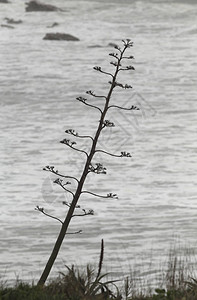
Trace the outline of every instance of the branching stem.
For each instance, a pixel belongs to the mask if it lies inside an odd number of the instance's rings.
[[[76,99],[84,104],[88,106],[96,109],[100,111],[101,115],[102,115],[103,112],[102,111],[98,106],[93,105],[86,102],[87,99],[82,97],[77,97]]]
[[[66,129],[65,133],[72,135],[79,138],[90,138],[93,142],[93,140],[92,136],[86,135],[79,135],[78,133],[71,129],[67,130]]]
[[[71,176],[67,176],[59,173],[54,173],[61,177],[69,179],[73,179],[73,180],[77,181],[78,184],[79,182],[79,180],[75,177]]]
[[[116,108],[124,110],[130,110],[128,111],[135,110],[141,110],[137,107],[132,105],[130,108],[127,108],[116,105],[112,105],[108,107],[108,109],[112,108]]]
[[[40,211],[41,213],[45,215],[58,221],[62,224],[63,224],[63,221],[58,218],[53,216],[49,214],[44,211],[44,208],[41,208],[38,206],[34,209]]]
[[[96,109],[99,110],[102,115],[102,110],[98,107],[90,104],[86,102],[83,103],[88,106]]]
[[[43,168],[43,170],[48,171],[52,173],[61,177],[69,179],[73,179],[73,180],[77,181],[78,184],[79,182],[79,181],[76,177],[72,176],[70,176],[64,175],[59,173],[58,170],[54,170],[54,167],[52,166],[45,166],[47,167]]]
[[[66,235],[77,234],[82,233],[82,230],[77,231],[72,233],[66,233]]]
[[[102,98],[106,99],[107,97],[103,95],[96,95],[93,91],[89,90],[90,91],[86,91],[86,94],[90,95],[96,98]]]
[[[92,210],[86,211],[84,208],[83,211],[85,213],[81,214],[73,214],[72,217],[80,217],[90,215],[94,215],[94,211]]]
[[[91,136],[87,135],[88,136],[85,135],[81,136],[83,135],[78,135],[75,137],[82,138],[90,138],[93,142],[93,138]]]
[[[79,97],[78,100],[86,105],[96,109],[101,113],[101,117],[95,134],[92,140],[92,145],[88,155],[86,151],[85,151],[72,147],[75,143],[65,139],[65,140],[61,142],[66,144],[73,149],[77,151],[85,153],[87,158],[79,182],[77,179],[78,185],[74,194],[73,192],[73,199],[63,222],[59,219],[54,217],[52,217],[60,221],[62,225],[56,241],[50,256],[42,274],[37,284],[43,286],[47,279],[49,274],[58,254],[72,218],[76,216],[82,216],[94,214],[91,210],[87,212],[83,209],[84,213],[80,215],[74,214],[79,199],[83,191],[83,187],[87,176],[90,171],[99,174],[106,174],[106,169],[100,164],[96,164],[95,168],[92,164],[92,161],[96,152],[101,152],[117,157],[121,157],[102,150],[96,150],[97,145],[101,132],[104,127],[115,126],[112,122],[105,120],[106,115],[109,107],[109,103],[114,89],[118,86],[125,89],[129,89],[133,87],[127,84],[122,84],[117,82],[117,78],[118,74],[121,69],[121,60],[123,59],[126,49],[132,47],[133,43],[128,39],[122,41],[123,43],[123,47],[122,49],[118,46],[113,47],[119,51],[118,55],[115,54],[116,61],[111,63],[115,66],[114,76],[110,73],[104,71],[99,67],[93,68],[102,73],[106,74],[112,77],[110,84],[109,90],[105,98],[105,102],[102,111],[99,107],[86,103],[87,98]],[[121,156],[130,157],[130,154],[122,151]],[[126,69],[132,69],[132,67],[126,67]],[[111,195],[114,197],[114,194]],[[94,94],[91,95],[94,96]]]
[[[63,184],[59,184],[65,191],[71,194],[72,194],[72,195],[74,199],[74,193],[66,188],[65,188]]]
[[[86,191],[82,191],[81,194],[84,193],[88,194],[101,198],[111,198],[109,196],[105,196],[97,194],[92,192]]]
[[[113,154],[103,150],[96,150],[95,153],[99,152],[115,157],[122,157],[122,155],[119,155]]]
[[[68,146],[76,151],[83,153],[88,157],[88,153],[86,151],[78,149],[72,146],[68,145]]]
[[[62,139],[64,140],[60,141],[60,143],[64,144],[74,150],[79,152],[84,153],[88,158],[88,153],[85,151],[74,147],[73,144],[77,144],[74,142],[70,142],[70,141],[66,139]]]

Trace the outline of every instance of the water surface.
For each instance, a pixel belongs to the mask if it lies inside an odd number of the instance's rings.
[[[197,7],[194,2],[172,1],[66,1],[50,1],[55,5],[64,8],[65,12],[37,13],[25,13],[24,2],[17,0],[9,4],[0,4],[0,23],[6,25],[5,17],[24,20],[22,24],[14,25],[14,29],[0,27],[0,57],[1,61],[0,76],[1,108],[0,112],[1,122],[1,218],[1,275],[12,280],[18,275],[22,279],[38,278],[47,260],[59,230],[59,223],[40,214],[34,210],[36,205],[44,206],[46,211],[64,219],[65,207],[60,203],[69,198],[57,187],[52,184],[54,177],[41,169],[46,165],[53,165],[63,172],[76,176],[80,175],[84,157],[74,153],[58,142],[65,137],[64,130],[72,128],[82,134],[94,134],[99,117],[97,113],[77,102],[75,98],[91,89],[99,93],[106,94],[108,89],[107,78],[99,75],[92,70],[92,66],[99,65],[110,68],[108,53],[114,50],[108,43],[121,43],[122,38],[131,38],[135,45],[130,54],[135,56],[135,72],[125,75],[123,80],[133,86],[133,92],[115,93],[113,101],[122,105],[140,105],[141,111],[134,115],[115,111],[108,116],[117,126],[107,132],[100,142],[99,146],[115,153],[122,151],[132,152],[132,159],[118,159],[102,156],[97,158],[107,167],[107,175],[94,176],[88,179],[86,188],[104,194],[111,192],[118,194],[119,200],[96,199],[82,196],[80,205],[85,208],[94,210],[96,215],[73,220],[69,231],[83,230],[83,234],[68,236],[65,240],[53,272],[54,276],[67,264],[77,263],[81,265],[98,260],[100,239],[105,240],[105,264],[107,269],[117,274],[129,272],[129,266],[137,262],[140,275],[152,260],[154,270],[158,270],[160,262],[165,259],[171,244],[178,240],[182,244],[196,249],[197,212],[196,191],[196,86],[197,70],[196,65],[197,35],[196,19]],[[46,33],[59,31],[72,34],[80,38],[79,42],[46,41],[42,39]],[[59,22],[59,27],[47,28],[54,22]],[[79,145],[84,148],[88,145],[84,141]],[[102,106],[102,100],[97,101]]]

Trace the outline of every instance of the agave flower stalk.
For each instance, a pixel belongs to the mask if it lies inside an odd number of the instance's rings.
[[[38,285],[44,285],[52,268],[61,247],[63,241],[67,233],[68,228],[72,218],[78,216],[85,216],[94,214],[93,210],[87,211],[83,209],[81,214],[75,213],[75,210],[80,207],[78,203],[80,196],[85,193],[88,193],[94,196],[109,198],[117,198],[117,195],[112,193],[108,193],[107,196],[102,196],[90,191],[83,191],[83,188],[87,175],[92,172],[98,174],[106,174],[106,169],[101,163],[93,163],[93,158],[96,153],[99,152],[116,157],[131,157],[130,153],[123,151],[119,154],[112,154],[103,150],[97,149],[98,140],[102,131],[108,127],[115,127],[114,123],[106,119],[106,115],[109,109],[138,110],[138,107],[132,105],[130,108],[126,108],[116,105],[110,105],[110,101],[114,89],[119,88],[128,89],[132,88],[130,85],[121,83],[117,81],[118,74],[121,72],[134,70],[134,66],[122,66],[126,60],[133,59],[133,56],[125,56],[126,48],[131,48],[134,44],[128,39],[122,41],[123,43],[122,49],[118,46],[114,47],[117,52],[108,54],[116,60],[109,63],[115,67],[114,74],[105,71],[101,67],[95,66],[94,70],[110,77],[109,85],[110,85],[107,95],[98,95],[90,90],[86,92],[89,95],[96,98],[98,97],[103,99],[104,103],[102,109],[95,105],[90,104],[86,98],[82,97],[78,97],[77,100],[83,104],[97,110],[100,114],[100,120],[94,136],[84,136],[80,135],[72,129],[66,130],[66,134],[72,135],[78,138],[89,138],[92,144],[90,150],[87,152],[77,148],[76,143],[71,141],[68,139],[63,139],[61,143],[76,151],[84,153],[86,157],[86,159],[80,179],[71,176],[67,176],[62,174],[52,166],[45,167],[44,170],[51,172],[59,176],[55,181],[55,183],[61,186],[66,191],[72,195],[72,199],[71,203],[64,203],[68,208],[66,216],[63,221],[58,218],[48,215],[49,216],[57,220],[61,223],[61,227],[50,256],[42,274],[38,282]],[[71,183],[69,182],[64,183],[59,177],[67,179],[75,179],[77,186],[74,192],[70,191],[67,185]],[[37,206],[37,210],[46,215],[47,214],[42,207]]]

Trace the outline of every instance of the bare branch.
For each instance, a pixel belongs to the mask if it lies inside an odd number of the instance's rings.
[[[117,155],[107,152],[103,150],[95,150],[95,154],[96,152],[100,152],[114,157],[121,157],[121,155]]]
[[[123,56],[122,59],[134,59],[134,56]]]
[[[100,195],[92,192],[86,191],[82,191],[81,194],[84,193],[88,194],[101,198],[109,198],[106,196]]]
[[[88,94],[94,97],[98,98],[102,98],[106,99],[108,97],[101,95],[96,95],[93,91],[89,90],[90,91],[86,91],[86,94]]]
[[[121,152],[121,154],[119,155],[113,154],[103,150],[95,150],[95,153],[98,152],[104,153],[114,157],[131,157],[130,153],[125,152]]]
[[[86,151],[78,149],[72,146],[77,143],[75,142],[71,142],[71,141],[67,139],[63,139],[63,140],[59,142],[68,146],[72,149],[77,151],[83,153],[88,157],[88,155]]]
[[[122,52],[121,48],[117,45],[114,45],[114,48],[118,50],[120,52]]]
[[[120,68],[119,71],[125,71],[130,70],[134,70],[136,69],[132,66],[127,66],[124,68]]]
[[[66,235],[73,234],[81,234],[82,232],[82,230],[77,231],[72,233],[66,233]]]
[[[35,210],[39,211],[43,214],[49,217],[59,221],[62,225],[63,223],[63,221],[58,218],[51,215],[50,215],[43,210],[45,209],[38,206],[36,206]]]
[[[88,211],[85,210],[85,209],[81,210],[85,213],[81,214],[76,214],[71,216],[74,217],[78,217],[90,215],[94,215],[94,211],[91,209]]]
[[[109,63],[113,65],[116,67],[117,67],[121,66],[120,61],[119,63],[119,59],[117,62],[115,61],[116,62],[112,61]]]
[[[68,201],[62,201],[62,204],[68,206],[70,209],[71,203],[66,202]]]
[[[53,181],[55,183],[61,185],[68,185],[72,183],[68,181],[64,184],[62,184],[63,180],[59,178],[57,178],[57,179]]]
[[[64,185],[72,184],[69,182],[64,183],[66,184],[61,183],[64,181],[59,178],[58,178],[52,182],[56,183],[54,184],[57,184],[63,188],[63,189],[71,194],[72,194],[73,198],[74,197],[74,193],[68,189],[64,187],[66,186]]]
[[[103,71],[101,68],[102,67],[96,66],[94,67],[93,68],[93,69],[107,75],[109,75],[113,78],[114,77],[113,74],[112,74],[108,72]]]
[[[111,56],[117,59],[118,61],[119,59],[118,53],[109,53],[109,56]]]
[[[54,166],[47,166],[43,168],[44,171],[48,171],[61,177],[69,179],[73,179],[77,181],[79,184],[79,181],[76,177],[64,175],[59,173],[58,170],[54,170]]]
[[[108,193],[106,196],[101,195],[88,191],[82,191],[81,194],[84,193],[88,194],[101,198],[111,198],[118,199],[117,194]]]
[[[93,140],[92,136],[80,135],[76,132],[74,131],[76,130],[70,129],[69,129],[65,131],[65,133],[70,134],[76,137],[81,138],[90,138],[93,142]]]
[[[77,97],[76,99],[84,104],[88,106],[96,109],[100,111],[101,115],[102,114],[102,110],[98,107],[94,105],[92,105],[86,102],[87,99],[82,97]]]
[[[112,85],[114,85],[114,87],[118,86],[119,87],[126,89],[132,88],[132,86],[127,84],[124,85],[124,84],[116,82],[109,81],[108,83]]]
[[[110,105],[112,106],[108,106],[108,109],[112,108],[116,108],[124,110],[139,110],[141,109],[133,105],[129,108],[127,108],[115,105]]]

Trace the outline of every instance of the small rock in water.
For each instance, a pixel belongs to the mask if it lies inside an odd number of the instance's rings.
[[[8,18],[5,18],[5,20],[6,20],[8,24],[18,24],[22,23],[22,20],[16,20]]]
[[[28,3],[26,3],[26,8],[25,8],[27,12],[38,11],[57,11],[61,10],[57,7],[52,5],[46,4],[41,3],[33,0]]]
[[[71,34],[59,33],[47,33],[43,39],[46,40],[59,40],[74,41],[79,41],[79,39],[74,36],[70,35]]]
[[[47,26],[47,28],[52,28],[59,25],[59,23],[55,22],[50,26]]]
[[[108,46],[111,47],[116,47],[118,45],[114,43],[109,42],[111,43],[108,43]]]
[[[10,25],[7,25],[1,24],[1,27],[10,28],[11,29],[13,29],[16,28]]]
[[[100,45],[95,44],[97,45],[89,45],[88,48],[102,48],[102,46]]]

